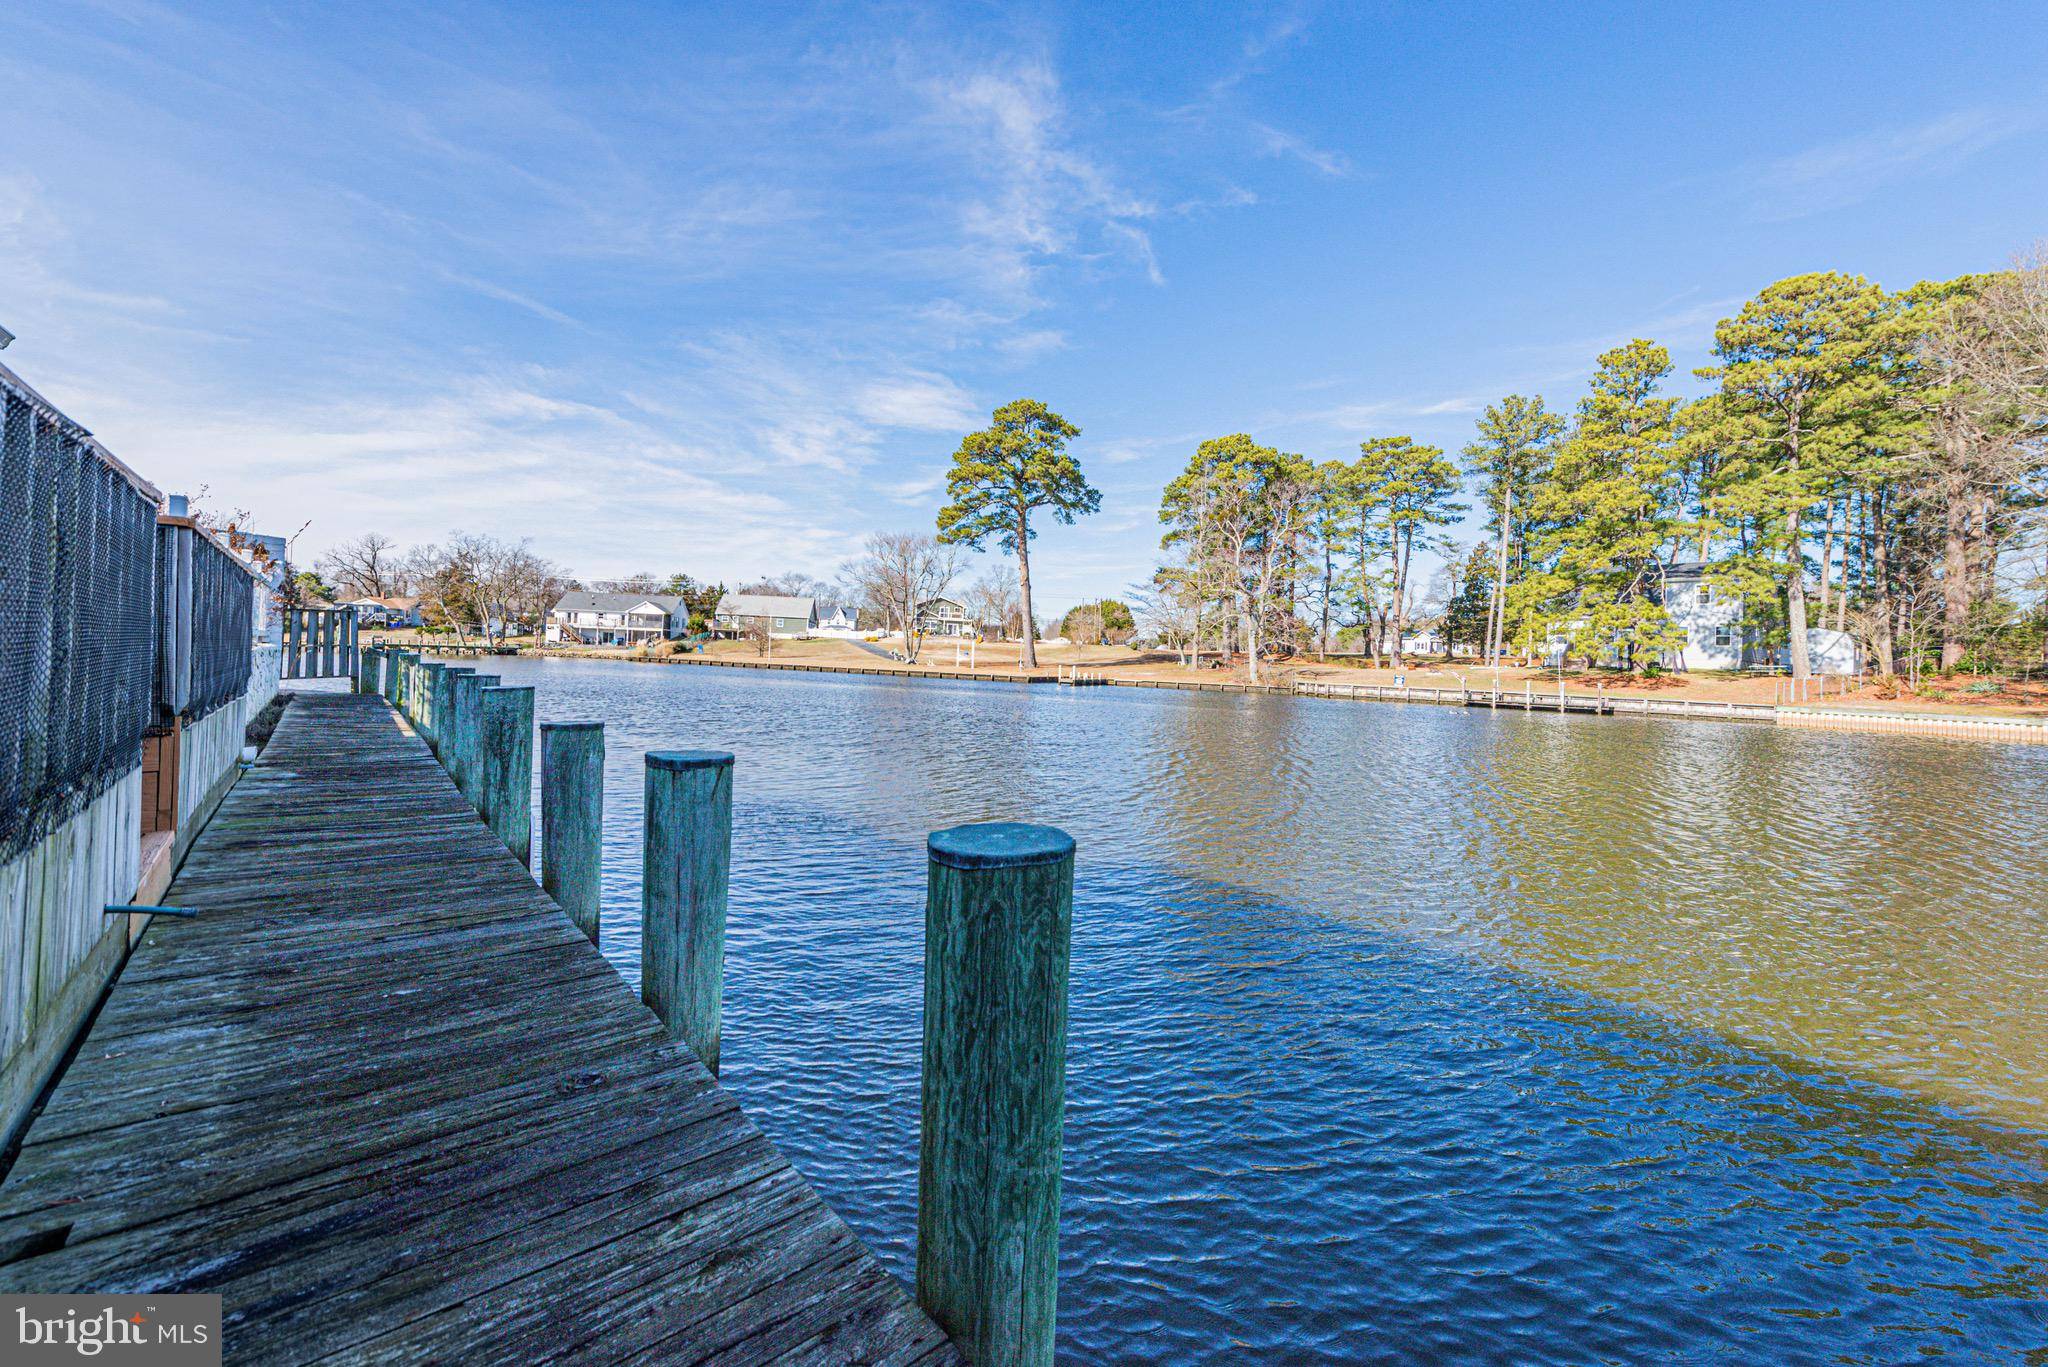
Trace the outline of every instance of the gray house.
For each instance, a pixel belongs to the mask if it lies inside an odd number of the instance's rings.
[[[972,617],[958,601],[947,597],[937,597],[926,601],[919,606],[915,626],[920,635],[948,637],[965,637],[974,635],[976,625]]]
[[[738,636],[765,626],[770,639],[792,639],[809,636],[818,624],[816,601],[813,597],[738,593],[728,593],[720,599],[714,612],[713,628],[721,634]]]
[[[546,641],[550,644],[617,646],[631,647],[687,634],[688,610],[681,596],[608,593],[573,590],[563,595],[547,612]]]

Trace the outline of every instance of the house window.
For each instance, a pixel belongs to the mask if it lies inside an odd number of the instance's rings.
[[[1714,644],[1721,648],[1731,648],[1734,643],[1734,635],[1732,627],[1725,625],[1715,627],[1714,638]]]
[[[1702,584],[1696,589],[1696,601],[1699,606],[1709,606],[1713,601],[1713,594],[1712,585]]]

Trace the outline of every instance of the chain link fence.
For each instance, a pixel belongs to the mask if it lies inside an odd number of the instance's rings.
[[[160,599],[156,620],[156,723],[167,726],[176,718],[190,724],[244,694],[252,670],[253,589],[251,571],[201,529],[177,522],[165,522],[157,527],[157,581]]]
[[[11,858],[140,764],[141,739],[152,712],[157,494],[4,366],[0,366],[4,426],[0,426],[0,860]]]

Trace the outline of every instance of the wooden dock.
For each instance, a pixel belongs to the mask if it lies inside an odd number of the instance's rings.
[[[0,1291],[218,1292],[228,1361],[638,1361],[688,1363],[961,1363],[959,1352],[685,1048],[679,1047],[473,812],[423,746],[377,696],[302,694],[192,849],[164,902],[198,909],[195,920],[155,917],[0,1189]]]

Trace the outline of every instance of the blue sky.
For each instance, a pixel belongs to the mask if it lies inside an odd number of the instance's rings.
[[[1363,437],[1404,433],[1457,450],[1483,402],[1516,390],[1574,403],[1599,349],[1642,334],[1701,364],[1713,323],[1772,278],[1829,267],[1894,285],[1993,267],[2048,232],[2048,17],[2043,6],[382,6],[164,6],[113,1],[0,9],[0,323],[21,335],[6,360],[165,489],[198,489],[300,539],[300,559],[366,529],[412,543],[466,530],[523,538],[585,579],[647,568],[731,580],[793,568],[828,577],[870,529],[930,529],[957,438],[1008,398],[1041,397],[1084,429],[1076,450],[1105,495],[1099,516],[1041,536],[1034,577],[1047,608],[1124,587],[1155,563],[1157,492],[1204,437],[1241,430],[1318,459],[1351,456]]]

